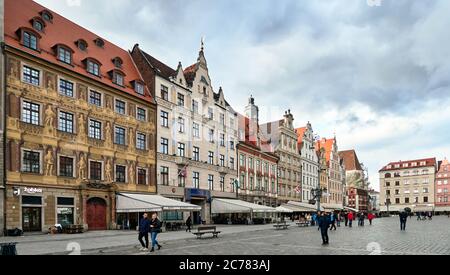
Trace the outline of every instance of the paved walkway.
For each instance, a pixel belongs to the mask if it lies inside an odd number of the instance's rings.
[[[19,237],[0,237],[0,243],[17,242],[17,248],[18,254],[23,255],[52,254],[66,253],[73,250],[73,247],[79,246],[82,251],[91,250],[98,250],[117,247],[133,246],[138,244],[137,236],[137,232],[131,231],[93,231],[82,234],[70,235],[65,234],[51,235],[31,235]],[[221,236],[232,234],[238,234],[244,232],[254,232],[273,229],[273,225],[254,225],[250,226],[242,225],[219,225],[217,230],[222,231]],[[192,233],[187,233],[183,231],[169,232],[160,234],[159,238],[162,242],[175,241],[187,239],[196,239]]]

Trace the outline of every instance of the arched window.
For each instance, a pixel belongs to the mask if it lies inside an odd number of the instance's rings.
[[[57,58],[58,60],[67,64],[72,64],[72,56],[74,52],[71,48],[66,45],[62,44],[58,44],[53,47],[55,49]]]
[[[47,10],[43,10],[45,11],[41,11],[40,14],[43,19],[48,22],[52,22],[53,21],[53,17],[52,13],[51,13]]]
[[[88,43],[84,40],[82,39],[80,39],[75,42],[75,43],[80,50],[85,51],[86,51],[88,47]]]
[[[94,40],[95,45],[101,48],[103,48],[105,44],[105,43],[102,39],[98,38]]]
[[[101,73],[100,68],[102,64],[100,62],[93,58],[87,58],[84,60],[84,64],[85,62],[87,72],[93,75],[97,76],[101,76]]]
[[[119,69],[121,69],[123,64],[123,60],[119,57],[114,57],[116,58],[112,59],[112,61],[115,67]]]
[[[41,37],[35,30],[28,28],[23,27],[18,30],[17,33],[21,40],[22,45],[30,49],[35,50],[39,50],[39,40]]]
[[[117,69],[115,69],[107,73],[109,74],[111,78],[113,83],[123,87],[125,86],[125,74],[121,71]]]

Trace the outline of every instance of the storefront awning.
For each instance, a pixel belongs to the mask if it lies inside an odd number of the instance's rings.
[[[389,212],[400,212],[404,211],[407,206],[389,206]],[[380,208],[380,212],[388,212],[387,206],[381,206]]]
[[[220,199],[216,198],[213,199],[211,208],[212,214],[222,214],[245,213],[269,213],[278,212],[275,208],[270,207],[251,203],[239,200],[229,199]]]
[[[289,201],[285,206],[292,209],[296,212],[308,212],[312,213],[313,212],[317,212],[317,207],[318,206],[305,203],[292,201]],[[322,211],[326,210],[321,206],[320,209]]]
[[[326,204],[326,203],[322,205],[325,209],[326,210],[330,211],[341,210],[343,209],[343,205],[335,204]]]
[[[295,211],[293,210],[283,206],[280,206],[276,208],[277,212],[282,213],[292,213]]]
[[[437,207],[435,208],[435,212],[450,212],[450,206],[448,207]]]
[[[434,207],[432,206],[416,206],[412,208],[412,211],[415,212],[432,212]]]
[[[190,204],[175,200],[166,198],[158,195],[137,194],[125,193],[121,193],[117,195],[116,211],[119,213],[153,212],[170,211],[200,211],[201,207],[196,205]]]
[[[344,210],[347,210],[355,212],[359,212],[359,210],[354,208],[344,206]]]

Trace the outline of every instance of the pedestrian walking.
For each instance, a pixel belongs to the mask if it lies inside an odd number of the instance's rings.
[[[344,215],[345,223],[345,227],[349,226],[348,225],[349,219],[348,217],[349,213],[345,212]]]
[[[323,240],[323,245],[328,245],[329,243],[328,230],[330,226],[330,217],[323,212],[320,215],[319,219],[318,217],[318,222],[319,228],[321,232],[322,242]]]
[[[349,212],[348,215],[348,225],[351,229],[352,226],[354,217],[353,212]]]
[[[186,222],[186,228],[187,226],[186,232],[191,232],[192,220],[191,216],[190,214],[186,221],[185,224]]]
[[[330,226],[330,231],[334,230],[333,229],[333,227],[335,231],[337,230],[336,225],[336,217],[334,213],[331,213],[329,216],[331,227]]]
[[[337,227],[340,227],[341,223],[341,217],[342,219],[341,214],[341,212],[337,213],[339,214],[335,214],[336,216]]]
[[[400,223],[401,231],[406,231],[406,226],[408,215],[406,212],[401,212],[399,216],[400,220]]]
[[[150,221],[148,218],[148,214],[146,213],[143,214],[143,220],[142,218],[139,224],[139,234],[138,239],[141,245],[142,246],[140,250],[143,251],[148,251],[149,245],[149,240],[148,236],[150,231]],[[143,240],[143,239],[145,239],[145,244]]]
[[[376,216],[372,213],[369,213],[368,215],[368,219],[371,226],[372,226],[372,223],[375,217]]]
[[[365,213],[361,212],[359,218],[359,226],[364,227],[365,223]]]
[[[152,248],[150,252],[154,252],[155,250],[155,246],[157,246],[159,251],[162,247],[158,242],[157,239],[158,234],[161,232],[161,222],[158,218],[158,217],[157,213],[154,213],[150,222],[151,239],[152,243]]]

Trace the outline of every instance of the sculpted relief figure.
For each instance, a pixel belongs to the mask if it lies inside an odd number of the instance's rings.
[[[86,132],[85,125],[86,122],[84,118],[84,114],[80,114],[80,116],[78,118],[78,138],[82,140],[85,140],[86,136]]]
[[[78,166],[78,177],[82,180],[86,180],[86,161],[83,153],[82,155],[81,153],[80,158],[80,159],[77,166]]]
[[[50,90],[55,90],[54,79],[52,74],[47,74],[47,88]]]
[[[53,110],[51,105],[48,105],[48,106],[45,112],[45,126],[49,128],[53,128],[54,126],[54,122],[56,115],[54,111]]]
[[[111,127],[109,122],[107,122],[105,128],[105,140],[106,144],[108,147],[112,145],[111,138]]]
[[[134,148],[134,142],[135,142],[133,129],[129,129],[128,140],[129,148],[132,148],[130,149]]]
[[[44,159],[45,165],[45,176],[52,176],[54,164],[53,154],[51,150],[50,149],[47,153],[47,154]]]
[[[130,184],[134,184],[135,182],[135,173],[134,164],[132,163],[130,163],[129,167],[128,171],[129,169],[129,180],[128,180]]]
[[[112,175],[112,168],[111,161],[108,159],[105,166],[105,178],[106,182],[111,183],[113,182]]]

